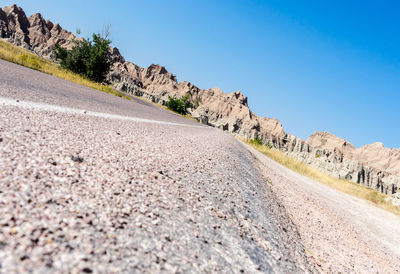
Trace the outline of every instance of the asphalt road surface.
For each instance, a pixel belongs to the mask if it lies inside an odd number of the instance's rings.
[[[124,272],[201,272],[247,273],[268,272],[296,273],[317,271],[316,265],[306,253],[297,229],[271,187],[265,181],[252,155],[231,135],[186,119],[137,98],[130,101],[87,88],[0,60],[0,273],[29,272],[117,273]]]
[[[145,101],[135,98],[130,101],[90,89],[0,60],[0,272],[131,272],[207,272],[242,273],[271,272],[398,273],[400,268],[400,218],[367,202],[339,192],[293,172],[271,160],[253,149],[243,145],[227,133],[193,122]]]

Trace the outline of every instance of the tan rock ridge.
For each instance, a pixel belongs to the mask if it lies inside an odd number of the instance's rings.
[[[388,148],[383,147],[383,143],[373,143],[375,144],[366,145],[358,149],[357,150],[357,159],[364,162],[366,166],[369,165],[378,169],[384,170],[396,176],[400,176],[400,149]]]
[[[54,58],[52,51],[54,47],[57,43],[64,47],[69,48],[72,46],[72,41],[75,37],[72,33],[65,30],[58,24],[54,24],[50,21],[44,19],[40,13],[36,13],[28,18],[22,8],[15,5],[14,5],[0,9],[0,30],[1,38],[3,38],[14,44],[25,48],[31,50],[40,55],[47,58]]]
[[[307,139],[306,142],[315,148],[326,149],[332,151],[336,150],[341,152],[345,158],[361,162],[365,165],[371,167],[381,170],[400,177],[400,149],[389,148],[385,148],[381,142],[365,145],[359,148],[356,148],[350,143],[345,140],[327,132],[316,132]]]
[[[125,60],[117,48],[110,48],[110,54],[114,62],[112,70],[108,75],[108,79],[115,89],[146,98],[154,102],[166,105],[169,96],[181,97],[189,92],[194,107],[190,111],[191,115],[201,122],[230,132],[236,135],[246,138],[261,138],[264,143],[268,143],[303,162],[320,170],[339,178],[344,178],[389,194],[396,193],[400,185],[400,150],[385,148],[379,143],[365,146],[357,149],[347,141],[327,132],[316,132],[305,141],[285,132],[279,120],[258,116],[249,109],[247,98],[239,91],[228,94],[217,88],[201,89],[187,81],[179,82],[176,76],[171,73],[163,66],[154,64],[144,68]],[[16,45],[24,47],[43,57],[54,60],[53,51],[55,44],[59,43],[62,47],[70,48],[75,37],[72,33],[65,30],[59,25],[46,20],[38,13],[27,18],[23,10],[14,5],[0,9],[0,37]]]
[[[316,148],[328,149],[333,150],[336,148],[346,151],[351,150],[351,151],[355,149],[355,147],[350,143],[344,139],[343,139],[332,134],[327,132],[316,132],[310,136],[306,141],[309,144]]]

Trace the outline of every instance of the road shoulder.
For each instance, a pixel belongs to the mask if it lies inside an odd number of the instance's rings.
[[[392,234],[390,224],[386,232],[385,222],[377,226],[382,228],[371,236],[368,229],[363,228],[361,223],[357,219],[367,218],[350,213],[356,204],[355,210],[365,209],[367,216],[369,211],[381,213],[386,216],[369,216],[377,222],[381,222],[383,217],[388,217],[385,211],[381,211],[365,202],[327,187],[293,172],[275,162],[249,146],[243,144],[256,158],[267,183],[271,185],[274,192],[285,207],[298,229],[308,256],[323,272],[369,272],[390,273],[399,272],[399,259],[389,247],[382,244],[381,238],[390,238],[397,242],[397,234]],[[392,222],[398,220],[396,215]],[[338,196],[340,200],[334,203]]]

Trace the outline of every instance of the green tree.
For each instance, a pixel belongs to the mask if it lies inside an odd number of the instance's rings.
[[[192,105],[190,101],[189,102],[190,95],[188,92],[185,96],[178,99],[168,96],[169,100],[167,103],[167,105],[168,109],[172,110],[180,114],[184,114],[183,115],[187,114],[187,109],[192,107]]]
[[[74,45],[71,50],[67,50],[59,45],[55,45],[54,53],[61,66],[67,69],[84,76],[96,82],[105,82],[107,74],[110,70],[112,65],[112,62],[109,49],[111,42],[107,37],[103,37],[99,34],[92,34],[92,40],[88,39],[84,40],[74,40]]]

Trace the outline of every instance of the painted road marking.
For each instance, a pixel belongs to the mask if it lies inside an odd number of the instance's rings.
[[[73,114],[87,115],[95,117],[106,118],[130,121],[142,123],[150,123],[164,125],[178,126],[198,128],[209,128],[209,127],[193,125],[183,124],[163,121],[147,119],[135,117],[126,116],[114,114],[104,113],[72,108],[53,105],[42,103],[27,101],[22,101],[14,99],[0,97],[0,104],[8,106],[12,106],[45,111],[49,111]]]

